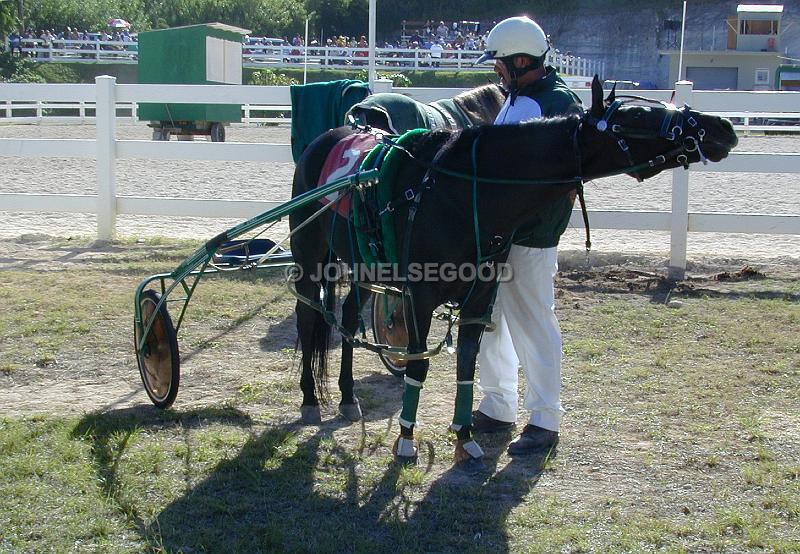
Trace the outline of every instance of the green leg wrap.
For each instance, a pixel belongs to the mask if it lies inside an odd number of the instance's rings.
[[[455,406],[455,412],[453,420],[453,424],[457,426],[467,426],[471,425],[472,421],[473,391],[473,383],[457,384],[457,390]]]
[[[419,403],[420,392],[422,387],[406,382],[402,399],[402,408],[400,416],[400,423],[407,427],[416,423],[417,412]]]

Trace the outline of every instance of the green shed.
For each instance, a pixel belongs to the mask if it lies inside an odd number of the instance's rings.
[[[242,84],[242,37],[250,31],[220,23],[210,23],[143,32],[138,35],[139,60],[138,64],[139,84]],[[138,109],[139,120],[149,121],[154,130],[153,135],[154,140],[168,140],[171,133],[190,140],[193,135],[209,135],[212,141],[224,141],[224,124],[241,121],[241,105],[230,104],[162,103],[142,103]]]

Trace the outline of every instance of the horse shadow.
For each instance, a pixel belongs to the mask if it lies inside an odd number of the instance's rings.
[[[336,419],[324,423],[309,435],[296,422],[271,426],[250,436],[234,456],[219,461],[207,477],[193,484],[191,463],[187,461],[185,491],[153,517],[145,519],[138,510],[126,510],[141,537],[155,548],[169,552],[227,551],[254,552],[492,551],[509,552],[510,538],[505,527],[509,515],[524,499],[536,483],[544,465],[541,460],[513,460],[495,475],[500,448],[490,449],[487,471],[476,476],[451,469],[437,477],[423,497],[401,478],[405,470],[378,451],[363,425],[357,446],[340,444],[333,433],[349,423]],[[108,496],[120,502],[124,486],[118,473],[120,461],[133,434],[142,430],[180,429],[183,433],[219,422],[252,432],[253,422],[248,415],[231,408],[203,409],[180,413],[162,412],[148,406],[85,416],[74,429],[73,436],[92,439],[95,466]],[[420,464],[421,471],[430,472],[435,460],[432,443],[422,449]],[[338,483],[335,487],[325,488],[331,477]],[[372,471],[364,471],[364,464],[377,464]],[[474,500],[465,505],[465,496]]]

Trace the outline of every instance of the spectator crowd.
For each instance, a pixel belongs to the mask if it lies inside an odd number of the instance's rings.
[[[458,51],[468,51],[479,52],[483,50],[488,31],[481,33],[481,23],[467,21],[446,23],[442,21],[436,22],[430,20],[419,24],[415,29],[407,29],[407,22],[404,22],[402,33],[393,39],[379,43],[378,47],[385,50],[398,49],[398,53],[386,52],[380,54],[387,65],[414,65],[406,59],[417,56],[423,66],[439,67],[442,59],[450,59],[458,57]],[[324,63],[331,65],[367,65],[368,42],[364,34],[358,37],[341,35],[328,36],[323,39],[313,34],[308,42],[308,52],[309,56],[326,58]],[[304,39],[298,34],[291,39],[287,36],[280,38],[244,37],[245,54],[253,55],[282,53],[285,61],[296,63],[302,61],[306,46]],[[408,50],[424,51],[415,56]],[[404,61],[392,61],[396,58],[406,58]]]
[[[10,53],[43,59],[49,57],[49,52],[45,51],[53,47],[68,49],[97,50],[96,42],[119,42],[120,45],[101,44],[100,48],[104,50],[135,50],[136,35],[130,33],[127,28],[122,29],[102,30],[96,32],[82,31],[68,26],[62,32],[57,32],[53,29],[36,31],[29,29],[23,33],[11,32],[8,42]]]

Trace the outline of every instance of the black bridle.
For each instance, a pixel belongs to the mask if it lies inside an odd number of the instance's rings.
[[[579,127],[586,124],[593,126],[600,132],[611,134],[621,151],[626,155],[631,169],[624,171],[641,181],[643,180],[639,173],[641,169],[662,165],[673,158],[687,170],[689,166],[689,154],[696,151],[704,165],[708,160],[700,148],[706,132],[692,115],[690,107],[685,104],[680,110],[673,105],[661,101],[633,95],[618,96],[626,100],[615,99],[606,109],[602,117],[598,118],[587,111],[581,120]],[[667,109],[658,132],[613,123],[612,118],[620,107],[634,100],[659,105]],[[626,139],[649,139],[660,138],[676,143],[675,148],[642,164],[635,165]],[[696,129],[695,134],[688,134],[688,128]]]

